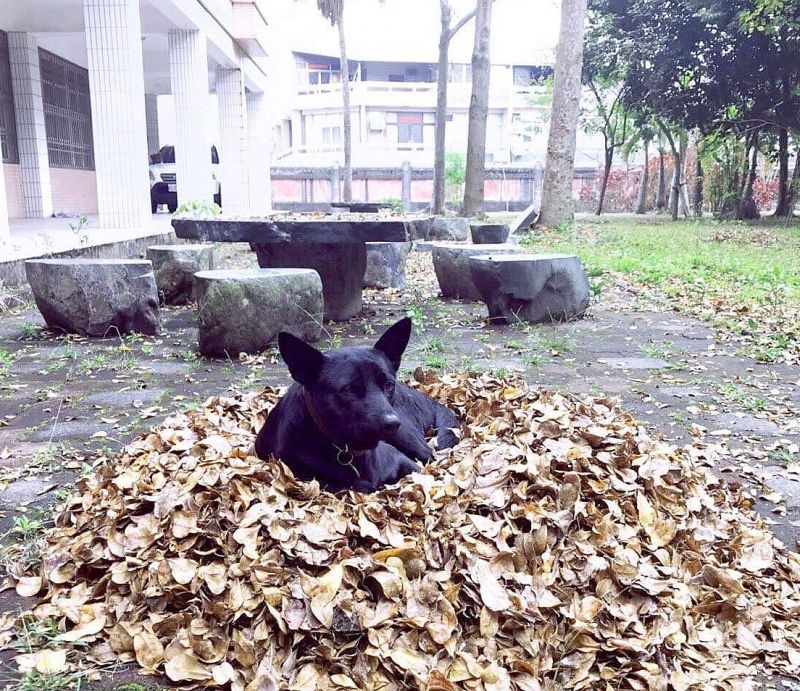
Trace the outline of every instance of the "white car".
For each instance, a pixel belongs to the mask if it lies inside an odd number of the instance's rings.
[[[175,150],[173,145],[164,146],[156,153],[151,155],[149,169],[151,204],[152,213],[157,213],[159,205],[166,204],[170,212],[174,213],[177,208],[177,187],[175,157]],[[215,204],[221,205],[221,187],[219,179],[219,159],[216,147],[212,145],[211,149],[213,196]]]

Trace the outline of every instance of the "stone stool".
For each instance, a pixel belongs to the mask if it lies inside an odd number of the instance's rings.
[[[439,216],[434,218],[430,228],[429,236],[431,240],[448,241],[466,241],[468,236],[469,226],[468,219],[461,217],[453,217]]]
[[[48,326],[53,329],[90,336],[118,335],[134,331],[149,335],[157,335],[159,328],[158,294],[151,262],[147,260],[124,259],[50,258],[25,261],[26,275],[38,307]]]
[[[181,244],[177,245],[159,245],[147,247],[147,259],[152,261],[154,273],[159,294],[163,304],[185,304],[194,298],[195,283],[194,274],[200,271],[213,269],[213,245],[207,244]]]
[[[367,242],[367,265],[364,277],[364,287],[381,288],[402,288],[405,284],[405,268],[408,255],[411,248],[411,242]]]
[[[588,307],[591,293],[588,279],[578,257],[574,255],[550,254],[515,256],[511,255],[499,256],[493,255],[472,257],[469,261],[473,281],[487,306],[490,319],[510,323],[521,321],[540,323],[564,322],[582,316]]]
[[[237,356],[240,352],[257,353],[266,350],[275,339],[279,331],[286,331],[308,342],[318,341],[321,333],[324,306],[321,280],[318,273],[311,269],[278,268],[273,269],[219,270],[200,271],[196,274],[199,323],[199,349],[204,355]]]
[[[475,223],[471,223],[469,228],[473,244],[496,244],[505,243],[508,239],[510,231],[510,227],[506,224]]]
[[[443,297],[447,298],[477,301],[481,300],[481,295],[473,283],[470,271],[469,262],[470,257],[489,254],[524,254],[525,250],[521,246],[506,244],[474,245],[443,242],[439,243],[431,243],[434,268]]]

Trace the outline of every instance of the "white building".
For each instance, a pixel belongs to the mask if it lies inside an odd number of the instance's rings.
[[[359,167],[398,166],[407,159],[413,166],[430,167],[433,163],[439,31],[439,3],[431,0],[346,0],[345,23],[351,86],[353,161]],[[542,84],[552,72],[560,15],[560,3],[556,0],[495,0],[492,19],[491,80],[487,134],[487,163],[498,165],[544,165],[546,151],[550,102],[548,90]],[[326,166],[342,158],[342,115],[338,31],[319,15],[315,0],[274,0],[270,4],[270,23],[281,28],[270,47],[275,61],[283,56],[281,85],[276,85],[286,112],[276,114],[274,164],[282,166]],[[474,27],[473,21],[462,28],[450,43],[449,62],[447,150],[464,153],[466,148]],[[579,133],[576,167],[595,167],[600,163],[598,138]],[[453,23],[474,7],[474,0],[453,0]]]
[[[262,0],[5,0],[0,3],[0,138],[3,161],[0,171],[0,238],[8,233],[8,219],[45,217],[62,213],[99,214],[100,228],[146,230],[151,221],[148,155],[158,148],[157,95],[171,93],[175,114],[175,144],[177,152],[178,201],[212,198],[212,173],[207,127],[209,91],[217,94],[222,177],[227,181],[225,204],[230,213],[266,210],[269,203],[269,123],[266,67],[267,29]]]

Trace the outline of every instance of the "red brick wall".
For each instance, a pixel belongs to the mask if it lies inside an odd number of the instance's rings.
[[[21,170],[19,164],[3,164],[3,169],[5,181],[5,187],[9,218],[13,219],[25,217],[21,175]]]
[[[96,175],[95,171],[60,168],[50,168],[54,213],[85,214],[96,214],[98,210],[96,180]]]

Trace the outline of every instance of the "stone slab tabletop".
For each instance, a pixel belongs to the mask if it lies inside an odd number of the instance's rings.
[[[404,242],[417,239],[419,222],[423,219],[362,214],[351,216],[328,216],[304,218],[300,217],[249,219],[172,219],[172,225],[178,238],[211,242],[247,242],[258,244],[292,243],[297,244],[355,244],[369,242]]]

